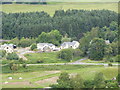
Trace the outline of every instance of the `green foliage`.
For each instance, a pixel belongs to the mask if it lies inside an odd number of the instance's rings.
[[[94,88],[105,88],[105,81],[104,83],[105,80],[103,74],[104,73],[99,72],[101,73],[97,73],[94,78]]]
[[[52,30],[52,31],[48,33],[42,32],[38,37],[37,42],[46,43],[51,43],[55,45],[59,45],[61,41],[62,37],[62,36],[58,30]]]
[[[89,52],[89,58],[95,60],[102,60],[104,56],[105,46],[105,41],[103,39],[99,38],[94,38],[91,43],[90,45]]]
[[[61,59],[69,61],[73,59],[73,49],[65,49],[61,50],[58,54],[58,58],[62,58]]]
[[[92,80],[88,80],[84,81],[85,88],[94,88],[94,81]]]
[[[60,34],[61,32],[63,36],[64,35],[67,33],[71,38],[73,37],[77,38],[77,40],[81,38],[83,35],[83,33],[87,33],[86,32],[91,30],[94,27],[102,27],[106,26],[108,27],[112,21],[118,22],[118,14],[112,11],[106,10],[89,10],[91,11],[85,10],[78,10],[74,9],[76,10],[65,10],[67,11],[61,10],[55,11],[55,13],[52,18],[50,15],[42,11],[43,12],[36,12],[18,13],[13,13],[5,14],[7,13],[2,13],[2,24],[3,28],[2,35],[4,39],[11,39],[16,37],[20,38],[19,39],[23,37],[28,38],[38,37],[42,32],[49,32],[52,30],[59,30]],[[107,15],[110,18],[106,18]],[[58,44],[58,42],[53,42],[56,43]],[[100,23],[95,23],[98,22]],[[110,27],[113,28],[112,26]],[[115,24],[111,24],[113,25]]]
[[[25,39],[24,37],[22,38],[21,39],[18,45],[18,46],[23,47],[23,48],[28,47],[33,43],[31,39]]]
[[[18,46],[18,45],[20,41],[17,37],[15,38],[14,38],[8,43],[11,43]]]
[[[108,66],[111,66],[109,67],[113,66],[112,63],[108,63]]]
[[[60,75],[58,80],[57,81],[59,88],[70,88],[70,81],[69,74],[65,72],[62,72],[64,73],[60,73],[62,74]]]
[[[116,62],[119,62],[120,64],[120,55],[116,55],[118,56],[114,56],[116,57],[114,58]]]
[[[74,51],[73,49],[73,57],[78,57],[83,56],[83,52],[79,49],[75,49]]]
[[[20,63],[24,63],[26,61],[22,59],[24,58],[19,58],[19,61]]]
[[[15,64],[13,61],[9,63],[9,67],[12,72],[13,70],[13,72],[18,70],[18,64]]]
[[[120,85],[120,74],[119,72],[116,78],[117,81]]]
[[[6,57],[6,59],[11,60],[18,60],[19,58],[19,56],[15,53],[8,53]]]
[[[65,42],[71,42],[72,39],[67,36],[69,35],[65,34],[64,37],[63,36],[61,41],[62,43]]]
[[[2,50],[0,50],[0,59],[4,57],[6,55],[6,51]]]
[[[109,88],[118,88],[119,87],[117,82],[114,80],[109,80],[105,81],[106,83],[106,87]]]
[[[37,63],[44,63],[44,61],[42,60],[38,60]]]
[[[119,43],[118,45],[118,41],[116,42],[112,42],[110,45],[112,49],[112,55],[114,56],[118,54],[119,45],[118,47]]]
[[[71,87],[74,88],[84,88],[84,81],[81,76],[82,75],[78,74],[77,75],[71,78]]]
[[[37,49],[37,45],[35,44],[36,43],[32,44],[30,49],[33,50]]]
[[[21,65],[24,67],[22,68],[27,68],[27,65],[25,64]]]
[[[99,28],[91,28],[93,29],[89,32],[84,33],[84,38],[83,36],[80,40],[80,50],[82,50],[84,55],[88,55],[87,54],[91,40],[97,37],[98,37],[98,32]]]

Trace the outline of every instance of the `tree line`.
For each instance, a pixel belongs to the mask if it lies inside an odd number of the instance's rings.
[[[52,30],[59,30],[60,32],[63,36],[67,34],[70,37],[75,40],[78,40],[83,37],[83,33],[90,31],[94,27],[99,27],[101,28],[105,26],[110,26],[110,23],[113,21],[117,22],[118,14],[113,11],[105,10],[90,10],[92,11],[84,10],[66,10],[68,11],[61,10],[57,10],[53,16],[52,18],[48,13],[47,13],[43,11],[41,12],[37,12],[19,13],[9,13],[9,14],[2,12],[2,38],[5,39],[12,39],[16,37],[18,37],[20,40],[22,37],[29,38],[35,38],[39,36],[42,32],[49,32]]]
[[[117,88],[115,89],[119,88],[120,76],[120,75],[119,73],[116,77],[116,80],[105,80],[104,76],[105,75],[101,72],[96,73],[93,80],[85,80],[81,77],[83,76],[79,74],[72,76],[71,76],[66,72],[62,72],[60,75],[58,81],[57,79],[57,84],[53,84],[49,86],[53,88],[53,89],[58,88],[63,88],[61,89],[69,88],[75,90],[73,89],[78,89],[82,90],[82,88],[89,88],[93,89],[98,88],[104,88],[102,89],[109,88]]]

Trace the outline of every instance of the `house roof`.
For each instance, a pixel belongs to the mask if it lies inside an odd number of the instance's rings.
[[[63,47],[67,45],[69,46],[73,46],[77,43],[79,43],[77,41],[74,41],[70,42],[65,42],[60,45],[63,46]]]
[[[43,46],[47,45],[50,46],[56,46],[54,44],[48,43],[39,43],[36,45]]]

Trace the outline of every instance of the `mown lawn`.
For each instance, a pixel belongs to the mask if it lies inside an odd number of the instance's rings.
[[[48,87],[50,84],[54,84],[51,82],[52,83],[45,81],[46,82],[39,84],[41,83],[34,83],[42,80],[53,78],[51,77],[57,77],[59,76],[61,72],[69,72],[67,73],[72,74],[74,75],[78,73],[82,75],[80,76],[85,80],[93,80],[96,73],[101,72],[103,73],[106,80],[112,79],[112,78],[117,76],[118,72],[118,68],[116,65],[116,67],[112,67],[96,66],[89,66],[73,65],[65,65],[61,66],[57,65],[58,66],[31,66],[27,67],[32,69],[32,71],[31,71],[19,73],[11,73],[5,74],[5,72],[2,76],[3,80],[2,82],[8,81],[10,83],[6,84],[3,84],[4,89],[6,87],[10,87],[8,88],[13,87]],[[21,85],[14,85],[11,83],[20,83],[18,82],[22,82],[22,84],[25,82],[31,82],[31,84],[30,85],[26,85],[24,84],[23,86]],[[13,77],[13,79],[12,80],[8,80],[8,77]],[[20,77],[24,78],[21,80],[17,79]]]
[[[98,10],[105,9],[111,10],[117,12],[118,12],[118,3],[87,3],[81,2],[83,3],[59,3],[55,4],[57,3],[45,5],[34,5],[20,4],[21,5],[17,4],[12,4],[2,5],[2,11],[7,13],[11,13],[24,12],[33,12],[40,11],[44,11],[51,15],[52,17],[53,15],[54,14],[56,10],[61,10],[61,9],[65,10],[72,9],[82,9],[89,10],[100,9]]]

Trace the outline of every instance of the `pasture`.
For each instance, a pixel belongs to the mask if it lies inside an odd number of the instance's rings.
[[[19,73],[20,72],[16,73],[11,73],[5,74],[5,72],[2,76],[3,89],[4,88],[8,88],[12,87],[17,88],[24,87],[22,88],[29,87],[35,87],[39,88],[43,87],[47,87],[51,84],[56,83],[56,81],[61,72],[68,72],[71,76],[77,74],[77,73],[81,74],[82,78],[85,80],[93,80],[96,73],[101,72],[104,74],[104,78],[107,80],[113,79],[112,78],[117,76],[118,71],[118,67],[111,67],[95,66],[89,66],[73,65],[65,65],[63,66],[29,66],[28,68],[34,69],[31,73],[31,71]],[[13,79],[11,80],[8,79],[8,77],[13,77]],[[24,78],[20,80],[17,78],[21,77]],[[5,82],[8,82],[6,85]]]
[[[102,2],[98,3],[94,3],[90,2],[92,3],[86,3],[88,2],[84,3],[85,2],[77,3],[72,3],[68,2],[70,3],[53,3],[46,5],[37,5],[21,4],[10,4],[2,5],[2,11],[6,13],[16,13],[25,12],[23,13],[30,12],[34,12],[38,11],[39,12],[43,11],[46,12],[52,16],[53,16],[56,10],[65,10],[72,9],[76,9],[80,10],[78,9],[90,10],[94,10],[98,9],[96,10],[106,9],[111,10],[117,12],[118,12],[118,3],[100,3]]]

